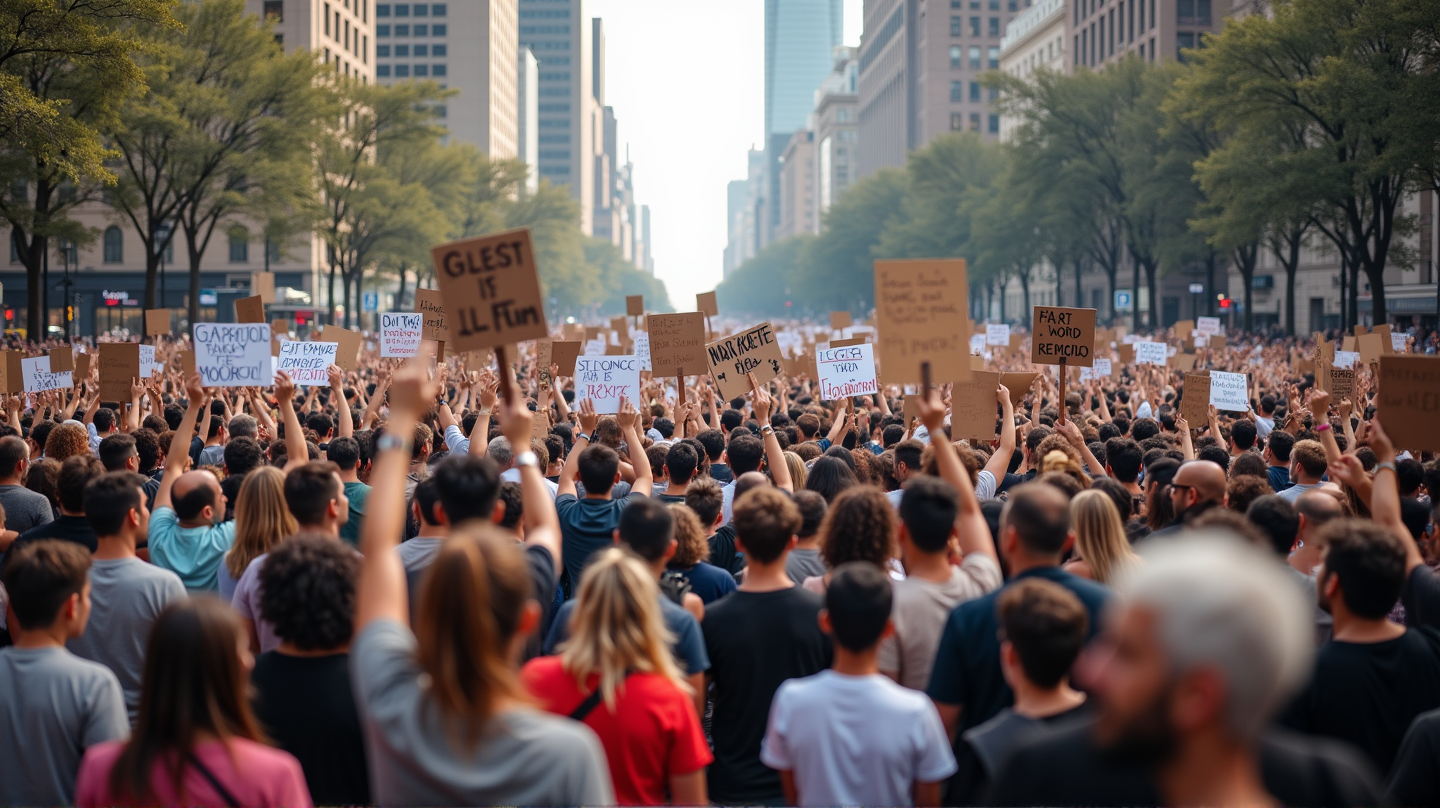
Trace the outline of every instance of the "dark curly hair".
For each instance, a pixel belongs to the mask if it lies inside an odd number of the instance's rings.
[[[261,601],[260,606],[261,618],[274,626],[277,636],[304,651],[333,649],[346,644],[353,634],[356,585],[360,562],[354,551],[332,537],[316,532],[302,532],[284,541],[268,554],[260,571]]]
[[[884,568],[889,560],[895,556],[894,539],[897,524],[895,510],[885,493],[872,486],[852,486],[839,494],[831,501],[819,531],[821,555],[827,567],[832,570],[847,562],[858,561],[868,562]]]

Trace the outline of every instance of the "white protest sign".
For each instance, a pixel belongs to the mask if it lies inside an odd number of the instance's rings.
[[[1111,359],[1107,358],[1097,358],[1093,360],[1091,370],[1094,378],[1109,378],[1113,372]]]
[[[605,356],[607,344],[603,337],[597,339],[587,340],[584,347],[584,355],[589,356]]]
[[[1193,339],[1194,347],[1207,347],[1209,343],[1209,336],[1196,334]]]
[[[1407,334],[1403,332],[1392,332],[1390,336],[1392,351],[1403,354],[1406,350]]]
[[[618,413],[621,396],[628,398],[633,407],[638,407],[641,401],[640,382],[640,363],[636,356],[583,356],[576,359],[574,379],[576,393],[575,406],[585,399],[591,400],[597,413],[604,414]]]
[[[328,370],[329,366],[335,363],[339,346],[338,342],[306,342],[285,340],[280,343],[280,354],[277,358],[276,369],[286,371],[297,385],[329,385]]]
[[[984,350],[987,338],[985,334],[975,334],[970,337],[970,354],[979,354]]]
[[[50,356],[21,359],[24,392],[41,392],[58,389],[73,387],[73,372],[51,373],[50,368]]]
[[[195,365],[204,387],[225,387],[268,386],[273,383],[271,348],[271,329],[269,323],[196,323],[192,326],[195,349]]]
[[[816,361],[821,400],[831,401],[855,396],[873,394],[878,392],[872,343],[816,351]]]
[[[1244,412],[1249,410],[1247,375],[1243,373],[1233,373],[1210,370],[1210,404],[1220,411]]]
[[[417,356],[423,336],[424,315],[420,313],[381,313],[380,354],[381,358],[405,358]]]
[[[150,379],[155,371],[163,371],[163,364],[156,361],[156,349],[154,345],[147,345],[142,343],[139,347],[140,349],[140,371],[142,380]]]
[[[1136,364],[1150,364],[1163,366],[1167,364],[1168,352],[1166,343],[1149,341],[1138,341],[1134,343]]]
[[[1218,335],[1221,331],[1220,317],[1203,317],[1196,317],[1196,333],[1205,336]]]
[[[1122,344],[1134,344],[1139,342],[1139,336],[1135,334],[1127,334],[1122,337]]]
[[[1333,366],[1338,369],[1353,369],[1359,361],[1360,357],[1359,352],[1336,350],[1334,353],[1334,359]]]
[[[1000,324],[986,323],[985,344],[991,346],[1001,346],[1008,347],[1010,336],[1010,326],[1007,324]]]
[[[634,334],[633,345],[633,353],[640,362],[640,369],[643,371],[653,371],[651,362],[649,336],[648,332],[638,331]]]

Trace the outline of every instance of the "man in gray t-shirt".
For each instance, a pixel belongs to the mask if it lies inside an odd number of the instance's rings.
[[[24,487],[24,478],[29,466],[30,447],[22,438],[12,435],[0,439],[0,504],[5,510],[5,529],[23,533],[34,527],[51,522],[54,518],[54,510],[48,498]]]
[[[186,590],[177,575],[132,557],[115,559],[98,559],[93,562],[90,571],[92,611],[86,631],[82,636],[68,641],[67,648],[77,656],[103,664],[115,674],[122,688],[127,712],[133,723],[138,709],[146,648],[151,626],[166,606],[187,597]]]

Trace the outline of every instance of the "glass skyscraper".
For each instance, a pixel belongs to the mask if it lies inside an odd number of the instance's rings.
[[[779,159],[794,132],[805,127],[815,101],[814,94],[833,68],[833,50],[843,42],[842,9],[843,0],[765,0],[765,140],[769,179],[769,218],[772,225],[779,222],[779,207],[775,202],[779,196]]]

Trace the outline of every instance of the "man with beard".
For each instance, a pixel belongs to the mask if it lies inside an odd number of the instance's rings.
[[[1215,462],[1204,460],[1193,460],[1182,464],[1170,484],[1169,493],[1176,517],[1171,524],[1153,532],[1145,541],[1175,537],[1190,522],[1209,509],[1220,506],[1224,500],[1227,488],[1227,479],[1225,470]]]
[[[1215,805],[1262,804],[1354,806],[1374,804],[1381,798],[1372,772],[1344,745],[1267,730],[1270,720],[1302,685],[1311,665],[1314,639],[1310,613],[1297,585],[1261,551],[1230,536],[1204,533],[1146,547],[1143,564],[1119,584],[1120,601],[1107,612],[1104,636],[1076,671],[1098,705],[1098,718],[1046,734],[1016,752],[998,772],[988,805]]]

